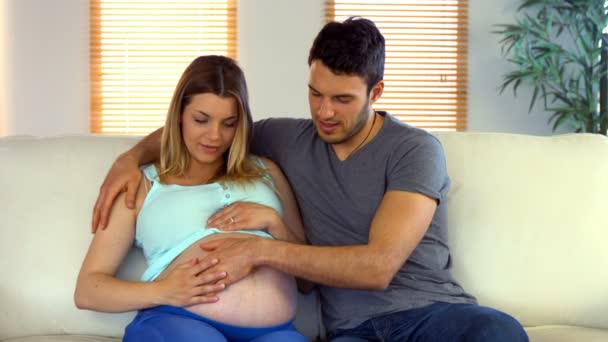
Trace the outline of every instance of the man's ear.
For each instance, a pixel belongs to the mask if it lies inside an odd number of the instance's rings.
[[[379,100],[383,93],[384,87],[384,83],[382,79],[381,81],[377,82],[372,88],[370,92],[370,103],[374,103],[378,100]]]

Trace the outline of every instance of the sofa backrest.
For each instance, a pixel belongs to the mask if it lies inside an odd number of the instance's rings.
[[[0,139],[0,253],[0,269],[3,275],[0,284],[0,339],[23,335],[77,333],[98,334],[108,336],[119,336],[119,329],[132,314],[100,314],[76,309],[72,298],[76,277],[92,236],[90,232],[91,213],[97,190],[114,157],[136,142],[130,137],[90,137],[62,137],[44,138],[12,137]],[[129,261],[138,259],[131,257]]]
[[[513,315],[526,326],[549,324],[567,324],[608,328],[608,138],[600,135],[574,134],[547,137],[494,133],[436,133],[445,150],[452,186],[448,196],[449,239],[452,251],[454,275],[470,293],[474,294],[482,304],[500,309]]]
[[[449,227],[455,277],[483,304],[498,308],[515,316],[526,326],[544,324],[572,324],[608,328],[608,226],[607,217],[608,138],[589,135],[572,135],[553,137],[536,137],[506,134],[436,133],[445,148],[452,185],[448,199]],[[101,182],[115,157],[135,143],[139,138],[130,137],[86,135],[42,138],[26,137],[0,138],[0,290],[0,339],[24,335],[73,333],[119,336],[134,313],[105,314],[75,309],[72,297],[77,273],[92,236],[90,232],[91,211]],[[314,294],[301,299],[296,325],[310,338],[323,334],[319,318],[318,297]],[[144,268],[143,256],[135,248],[118,275],[128,279],[137,279]]]

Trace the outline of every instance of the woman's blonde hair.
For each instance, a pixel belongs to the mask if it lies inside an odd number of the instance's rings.
[[[209,181],[227,181],[250,182],[267,175],[266,170],[249,156],[249,142],[251,135],[253,122],[249,105],[247,86],[243,72],[233,59],[222,56],[211,55],[197,57],[184,71],[175,89],[167,115],[166,121],[161,140],[161,150],[159,176],[161,182],[165,182],[168,176],[183,176],[191,162],[191,156],[183,139],[181,125],[181,117],[185,107],[189,104],[193,96],[200,94],[209,93],[222,97],[232,97],[237,102],[238,114],[236,132],[230,147],[224,155],[224,167]]]

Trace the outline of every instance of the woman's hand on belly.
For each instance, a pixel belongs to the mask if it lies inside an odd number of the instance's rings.
[[[218,300],[217,293],[225,289],[225,285],[221,280],[226,277],[226,271],[207,271],[218,263],[217,259],[199,261],[197,257],[176,266],[167,274],[157,280],[160,298],[160,304],[172,305],[181,307],[198,304],[209,303],[213,303]]]
[[[226,289],[212,294],[219,299],[215,302],[210,301],[194,305],[177,305],[197,314],[224,323],[245,326],[268,326],[286,322],[294,317],[297,303],[297,291],[293,277],[269,267],[258,267],[243,271],[238,264],[248,265],[248,261],[240,257],[247,258],[248,253],[244,251],[237,251],[237,261],[230,259],[221,259],[202,250],[199,245],[216,241],[233,240],[237,241],[258,240],[269,240],[251,234],[235,233],[229,234],[214,234],[203,238],[187,248],[162,272],[158,279],[167,279],[179,268],[189,261],[196,259],[210,266],[198,276],[212,275],[221,272],[226,272],[225,278],[218,282],[226,285]],[[220,261],[213,265],[209,263],[214,259]],[[230,278],[231,273],[234,278]]]
[[[223,231],[254,230],[265,230],[276,239],[297,243],[305,243],[305,240],[298,212],[298,223],[290,222],[296,224],[300,229],[293,229],[288,226],[286,222],[274,208],[254,202],[234,202],[234,203],[222,209],[209,218],[207,225],[208,228],[217,228]],[[300,232],[300,234],[295,233]]]
[[[219,211],[209,218],[207,223],[207,227],[215,227],[224,231],[251,230],[260,230],[269,229],[281,223],[281,218],[277,211],[273,208],[268,206],[253,202],[236,202]]]
[[[218,270],[224,271],[227,275],[223,282],[228,286],[235,283],[251,274],[254,270],[256,257],[255,253],[257,249],[257,244],[267,239],[254,236],[247,238],[239,238],[231,237],[221,238],[203,242],[199,245],[202,250],[208,252],[203,261],[207,262],[211,260],[219,260],[218,264],[207,272]]]

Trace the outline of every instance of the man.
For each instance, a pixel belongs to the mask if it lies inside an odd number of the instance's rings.
[[[527,341],[527,337],[519,322],[504,313],[477,305],[474,298],[463,290],[450,274],[450,257],[447,241],[446,196],[449,186],[443,150],[438,140],[426,132],[401,123],[387,113],[373,111],[373,104],[382,96],[385,51],[384,39],[372,21],[360,18],[351,18],[342,23],[329,23],[318,34],[310,51],[309,101],[312,119],[268,119],[255,123],[252,153],[270,157],[281,166],[296,194],[310,246],[265,239],[222,239],[200,246],[222,262],[216,267],[226,271],[228,284],[237,281],[259,266],[266,265],[319,284],[324,322],[332,341]],[[102,227],[116,193],[127,187],[127,193],[134,193],[138,178],[137,163],[154,158],[158,148],[158,132],[143,141],[120,158],[112,169],[103,187],[95,209],[94,228],[101,218]],[[238,222],[238,217],[228,217],[231,223]],[[125,182],[125,173],[131,180]]]

